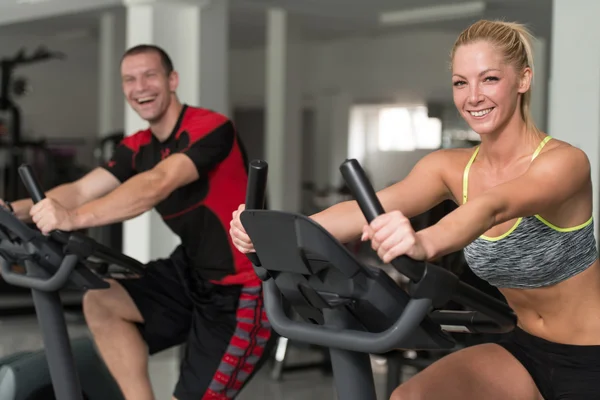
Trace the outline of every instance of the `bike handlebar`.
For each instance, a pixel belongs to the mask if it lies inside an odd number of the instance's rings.
[[[508,305],[461,281],[457,280],[455,293],[451,297],[460,303],[483,313],[496,321],[500,327],[513,325],[515,321],[513,311]],[[341,172],[369,223],[378,216],[385,212],[372,186],[358,161],[354,159],[345,161],[340,167]],[[425,270],[425,262],[417,261],[406,256],[400,256],[390,262],[394,268],[416,283],[420,281]]]
[[[54,265],[61,264],[50,278],[24,275],[12,272],[6,259],[0,256],[0,268],[4,279],[9,283],[18,286],[45,291],[56,291],[65,286],[80,259],[94,256],[110,263],[117,264],[136,273],[144,273],[144,267],[142,263],[117,251],[105,246],[86,236],[76,232],[71,233],[57,230],[50,232],[50,237],[63,246],[63,250],[65,254],[61,259],[53,259]],[[51,256],[57,252],[51,244],[41,240],[40,236],[8,212],[0,212],[0,225],[5,226],[19,237],[23,246],[33,246],[34,250],[30,250],[29,253],[42,252],[42,258]],[[45,195],[34,173],[29,165],[25,164],[19,167],[18,171],[23,183],[28,191],[34,204],[44,199]],[[8,247],[15,246],[11,243]]]

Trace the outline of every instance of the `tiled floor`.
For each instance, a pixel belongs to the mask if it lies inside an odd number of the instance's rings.
[[[281,381],[271,380],[269,364],[265,366],[237,399],[245,400],[336,400],[331,377],[323,374],[319,370],[297,371],[286,373]],[[0,317],[0,357],[20,351],[41,349],[43,345],[35,317]],[[170,349],[151,358],[150,367],[150,372],[157,400],[171,400],[171,391],[177,377],[178,361],[178,349]],[[375,380],[379,399],[386,398],[383,394],[384,386],[385,367],[374,359]],[[87,329],[80,319],[70,317],[69,322],[69,332],[72,338],[90,335]],[[306,361],[308,357],[319,357],[304,348],[291,348],[290,350],[290,360],[297,361]]]

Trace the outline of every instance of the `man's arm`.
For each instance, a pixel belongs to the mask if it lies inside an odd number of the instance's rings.
[[[100,226],[122,221],[138,216],[151,209],[167,197],[176,189],[198,179],[198,172],[192,160],[184,154],[174,154],[159,163],[151,170],[135,175],[105,196],[85,204],[74,210],[71,230],[75,230],[89,227]]]
[[[175,190],[196,180],[201,176],[205,176],[227,157],[233,145],[235,136],[235,130],[231,121],[218,114],[211,114],[205,118],[198,118],[189,129],[190,142],[187,148],[164,159],[151,170],[135,175],[126,181],[118,188],[106,196],[82,206],[74,212],[73,219],[74,229],[104,225],[129,219],[137,216],[149,210],[166,198]]]
[[[515,218],[533,215],[555,210],[586,190],[590,190],[590,164],[584,152],[574,147],[563,147],[541,154],[532,164],[527,172],[518,178],[497,186],[468,202],[443,218],[436,224],[416,233],[429,260],[461,249],[494,226]],[[581,223],[581,220],[588,218],[591,212],[591,203],[588,209],[578,207],[572,215],[573,223]]]
[[[116,188],[121,183],[110,173],[102,168],[96,168],[91,171],[76,181],[60,185],[44,193],[46,197],[52,198],[68,210],[72,210],[93,199],[103,196]],[[11,203],[15,214],[20,220],[27,222],[31,221],[30,213],[33,203],[31,199],[23,199]]]

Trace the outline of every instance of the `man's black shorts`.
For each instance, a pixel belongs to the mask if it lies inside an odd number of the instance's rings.
[[[139,279],[118,280],[128,292],[139,309],[145,322],[138,325],[140,331],[149,348],[149,353],[153,354],[179,344],[186,343],[186,350],[179,378],[173,394],[179,400],[232,399],[247,381],[263,353],[271,332],[264,309],[260,283],[249,286],[230,286],[194,281],[194,292],[190,290],[192,279],[189,269],[177,250],[170,258],[153,261],[147,265],[147,274]]]

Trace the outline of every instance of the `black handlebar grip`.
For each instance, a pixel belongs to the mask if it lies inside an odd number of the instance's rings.
[[[268,171],[268,163],[262,160],[254,160],[250,162],[249,167],[247,189],[245,205],[247,210],[259,210],[264,208],[266,193],[266,186]],[[247,253],[246,255],[255,267],[261,267],[260,259],[256,253]],[[260,269],[260,273],[257,269],[259,276],[262,280],[265,280],[267,276],[266,271]]]
[[[378,216],[385,212],[367,176],[357,160],[351,159],[343,162],[340,167],[340,171],[349,187],[369,224]],[[423,275],[424,270],[422,264],[406,256],[400,256],[390,262],[396,269],[414,282],[418,282]]]
[[[19,174],[23,183],[28,191],[31,197],[34,204],[44,199],[45,195],[37,178],[29,164],[22,164],[18,169]]]
[[[34,204],[37,203],[45,198],[45,195],[39,182],[30,165],[26,164],[22,164],[18,169],[19,174],[23,183],[30,195]],[[54,239],[63,244],[67,244],[69,237],[68,233],[59,230],[56,230],[49,233]]]
[[[357,160],[351,159],[343,162],[340,167],[341,174],[349,187],[367,220],[370,224],[375,218],[385,212],[367,176]]]
[[[262,209],[264,208],[266,193],[266,186],[268,171],[268,163],[262,160],[252,160],[249,166],[247,189],[245,204],[247,210],[252,209]]]

